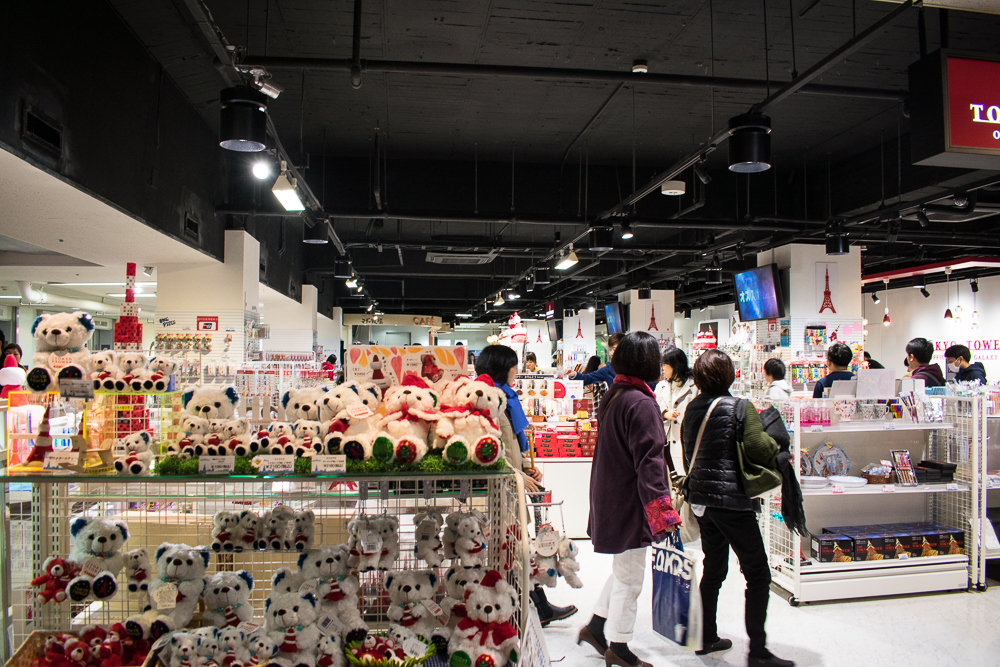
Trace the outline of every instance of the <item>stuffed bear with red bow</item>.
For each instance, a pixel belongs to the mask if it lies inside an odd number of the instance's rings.
[[[449,645],[449,651],[452,655],[452,664],[465,664],[480,667],[501,667],[509,661],[517,664],[519,644],[517,630],[510,621],[516,608],[516,590],[495,570],[490,570],[477,585],[470,586],[465,605],[466,617],[461,620],[453,632]]]
[[[506,397],[488,375],[481,375],[473,381],[461,377],[447,386],[443,396],[441,409],[436,428],[437,437],[443,441],[444,457],[452,463],[463,463],[471,459],[478,464],[484,466],[493,464],[503,456],[503,448],[498,421],[506,406]]]
[[[439,417],[439,399],[438,392],[430,387],[424,380],[411,373],[407,373],[401,385],[392,387],[385,392],[384,399],[387,414],[377,422],[378,433],[373,441],[373,455],[380,460],[391,453],[391,457],[402,464],[416,464],[428,453],[428,435],[433,424]]]
[[[303,553],[298,560],[299,570],[304,581],[314,585],[320,615],[335,616],[343,627],[342,633],[345,643],[350,643],[364,638],[369,628],[364,622],[359,611],[357,599],[360,586],[358,577],[352,573],[349,563],[350,553],[346,544],[328,546]]]
[[[65,590],[70,581],[79,573],[80,569],[75,563],[59,557],[48,557],[43,564],[44,574],[33,579],[30,583],[31,587],[42,588],[36,594],[36,599],[41,605],[53,600],[58,603],[67,600],[67,595]]]

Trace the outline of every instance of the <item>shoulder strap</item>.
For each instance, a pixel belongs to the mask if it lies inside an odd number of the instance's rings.
[[[714,400],[710,406],[703,419],[698,432],[695,445],[690,464],[689,469],[693,469],[698,454],[705,429],[710,416],[719,402],[721,401],[723,397],[719,397]]]

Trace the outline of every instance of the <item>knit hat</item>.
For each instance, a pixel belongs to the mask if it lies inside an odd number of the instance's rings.
[[[495,588],[496,583],[503,580],[502,576],[497,570],[490,570],[479,583],[480,587],[491,588]]]
[[[482,374],[475,378],[475,381],[482,382],[492,387],[496,386],[494,381],[490,376],[485,374]]]
[[[424,389],[429,389],[430,387],[424,379],[411,372],[407,372],[401,384],[404,386],[418,387]]]

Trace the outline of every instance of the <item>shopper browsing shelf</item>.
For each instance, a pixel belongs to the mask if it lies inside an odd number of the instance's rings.
[[[864,351],[864,361],[868,364],[868,368],[873,370],[886,368],[881,363],[873,359],[868,351]]]
[[[590,486],[590,515],[588,529],[595,551],[614,555],[611,574],[602,591],[589,624],[581,629],[577,643],[586,641],[604,656],[606,665],[649,665],[630,652],[628,642],[632,639],[637,610],[637,600],[643,585],[647,547],[678,527],[680,519],[670,502],[670,490],[663,454],[665,436],[660,411],[649,384],[660,376],[660,354],[657,341],[646,332],[634,332],[623,336],[614,358],[618,374],[601,404],[598,443],[593,461]]]
[[[619,333],[609,335],[608,341],[609,359],[607,364],[593,372],[587,373],[578,373],[572,370],[567,373],[567,378],[572,379],[583,380],[585,387],[598,382],[604,382],[610,386],[613,382],[616,374],[612,364],[614,355],[617,348],[624,335]],[[657,352],[657,358],[660,356]]]
[[[977,382],[983,385],[987,384],[985,368],[981,362],[971,363],[971,352],[967,346],[961,345],[953,345],[945,350],[945,359],[949,371],[955,373],[955,380],[959,382]]]
[[[931,362],[934,350],[934,344],[926,338],[914,338],[906,345],[906,359],[909,375],[913,379],[923,379],[926,387],[937,387],[945,385],[945,380],[939,365]]]
[[[683,475],[682,459],[683,460],[680,437],[680,428],[687,406],[698,392],[693,380],[686,354],[679,348],[674,347],[663,353],[661,379],[654,391],[664,422],[667,443],[665,451],[667,467]]]
[[[816,383],[813,394],[813,398],[823,398],[826,389],[832,388],[833,382],[837,381],[854,379],[854,374],[848,370],[853,358],[853,353],[849,346],[843,343],[835,343],[827,350],[827,368],[828,374]]]
[[[719,592],[728,572],[730,546],[736,554],[747,585],[745,599],[745,623],[750,642],[748,663],[750,667],[792,667],[795,663],[775,657],[766,647],[765,623],[771,578],[769,566],[755,510],[755,503],[744,491],[738,442],[742,440],[745,457],[759,465],[776,469],[777,443],[763,431],[759,416],[752,403],[730,396],[729,389],[735,378],[733,363],[724,352],[709,348],[698,358],[693,367],[693,378],[701,393],[688,406],[682,428],[685,465],[689,471],[686,498],[698,519],[705,556],[703,576],[700,586],[703,608],[703,648],[696,653],[700,655],[731,649],[732,641],[719,637],[716,618]],[[741,430],[739,413],[741,404],[746,408]]]
[[[786,371],[785,363],[778,359],[769,359],[764,366],[765,381],[768,385],[766,396],[767,399],[773,401],[780,401],[789,399],[793,389],[785,379]]]

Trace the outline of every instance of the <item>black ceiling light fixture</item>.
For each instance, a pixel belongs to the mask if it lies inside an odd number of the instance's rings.
[[[744,247],[743,243],[738,243],[734,250],[737,261],[743,262],[745,258],[744,251]]]
[[[240,152],[262,152],[266,147],[267,103],[269,97],[249,86],[238,86],[224,89],[220,95],[221,112],[220,117],[220,146],[225,149]]]
[[[534,275],[534,280],[536,285],[546,285],[550,283],[549,274],[549,270],[547,266],[539,266],[535,268]]]
[[[922,228],[928,228],[930,225],[930,221],[924,209],[919,209],[916,213],[917,220]]]
[[[881,300],[877,292],[873,292],[871,296],[872,300],[875,304],[877,304],[881,303]]]
[[[624,240],[631,240],[634,236],[631,221],[624,219],[621,224],[621,238]]]
[[[716,253],[712,261],[706,269],[708,276],[706,280],[706,284],[711,285],[715,285],[722,284],[722,273],[721,264],[718,256]]]
[[[769,117],[762,114],[752,112],[731,118],[729,122],[729,170],[738,173],[758,173],[768,170],[771,165],[771,143],[770,139],[771,121]]]
[[[695,174],[704,185],[708,185],[712,179],[708,173],[704,166],[704,158],[703,158],[692,166]]]
[[[686,308],[683,312],[684,319],[686,320],[690,320],[692,315],[692,311],[691,308]]]
[[[351,263],[349,260],[339,260],[334,262],[334,278],[350,278],[352,274]]]
[[[826,232],[826,255],[846,255],[850,253],[850,245],[847,234],[844,230],[842,222],[838,221],[832,221],[827,225]]]
[[[613,228],[608,226],[595,226],[590,228],[589,233],[589,247],[592,252],[606,252],[613,249]]]
[[[303,238],[303,243],[317,245],[329,243],[330,239],[329,232],[329,226],[327,221],[323,220],[310,227],[306,225]]]
[[[535,285],[535,281],[534,276],[529,274],[526,280],[522,281],[523,289],[526,293],[533,293]]]
[[[641,300],[647,300],[651,299],[651,288],[648,284],[644,284],[638,288],[638,298]]]
[[[925,298],[930,298],[930,294],[926,287],[922,287],[921,289],[920,287],[920,292],[924,297]]]

